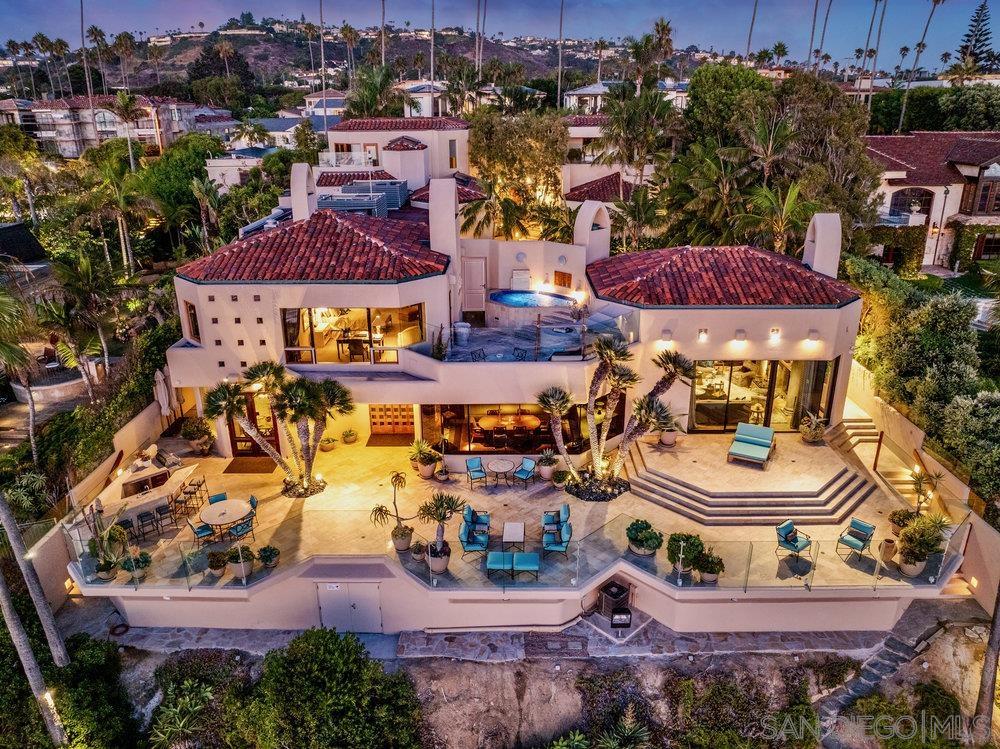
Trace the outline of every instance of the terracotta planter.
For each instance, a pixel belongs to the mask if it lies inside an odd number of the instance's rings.
[[[212,438],[207,437],[200,440],[189,440],[188,443],[193,452],[198,454],[207,456],[210,451],[212,443]]]
[[[667,447],[671,447],[675,446],[677,437],[677,431],[662,431],[660,434],[660,444]]]
[[[144,567],[143,569],[135,569],[130,573],[131,577],[134,581],[142,581],[146,576],[147,571]]]
[[[544,480],[551,480],[555,470],[555,465],[539,465],[538,468],[539,476]]]
[[[414,460],[410,460],[411,469],[415,471],[419,469],[419,464],[418,462]]]
[[[885,563],[890,562],[896,554],[898,550],[896,542],[891,539],[885,539],[881,545],[880,552],[881,560]]]
[[[553,481],[553,486],[558,489],[560,489],[564,488],[567,482],[564,480],[565,481],[557,482],[558,481]]]
[[[437,481],[442,482],[447,482],[450,478],[450,472],[440,470],[435,472],[434,476]]]
[[[218,578],[222,576],[225,572],[228,566],[228,565],[218,569],[206,568],[205,574],[214,577]]]
[[[419,464],[419,473],[422,478],[428,479],[432,478],[435,472],[436,463],[431,464]]]
[[[634,554],[641,556],[651,556],[655,554],[656,549],[650,549],[642,547],[638,547],[634,545],[630,540],[628,543],[629,552],[630,551]]]
[[[239,563],[228,563],[235,577],[241,578],[248,577],[252,574],[253,568],[253,559]]]
[[[899,570],[902,575],[909,578],[918,577],[925,570],[927,562],[926,560],[912,564],[909,564],[902,561],[898,563]]]
[[[895,536],[899,536],[901,532],[902,527],[894,523],[891,523],[891,531]]]
[[[711,573],[702,572],[700,575],[701,582],[705,584],[714,584],[718,582],[719,574],[717,573]]]
[[[405,552],[410,548],[412,540],[412,531],[411,531],[403,536],[392,536],[392,542],[394,547],[397,552]]]
[[[263,566],[268,569],[272,569],[277,566],[280,559],[280,553],[274,560],[268,563],[263,563]]]
[[[442,556],[433,556],[429,554],[427,555],[428,561],[431,572],[435,574],[441,574],[447,571],[448,566],[450,559],[450,554]]]
[[[326,442],[328,443],[320,442],[320,450],[324,452],[328,452],[333,450],[335,446],[335,442]]]
[[[418,562],[426,560],[426,550],[418,552],[411,552],[411,556],[413,560]]]
[[[115,579],[118,571],[117,568],[115,568],[108,571],[100,572],[99,570],[96,574],[99,580],[108,581]]]
[[[347,437],[343,437],[343,440],[344,444],[352,444],[356,442],[358,438],[357,435],[353,435],[355,436]]]

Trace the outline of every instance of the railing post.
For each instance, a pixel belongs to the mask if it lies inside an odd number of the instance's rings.
[[[880,430],[874,459],[873,468],[873,472],[877,472],[877,468],[884,437],[884,431]]]

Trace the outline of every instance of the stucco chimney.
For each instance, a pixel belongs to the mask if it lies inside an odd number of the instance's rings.
[[[586,257],[586,263],[590,263],[603,258],[609,257],[611,242],[611,220],[606,206],[600,201],[589,200],[580,205],[574,227],[574,236],[573,243],[587,248]]]
[[[815,271],[833,278],[837,278],[842,242],[841,219],[838,213],[817,213],[812,218],[807,230],[803,253],[803,263]]]
[[[459,252],[459,231],[458,218],[459,208],[456,179],[452,178],[439,178],[430,180],[429,203],[429,218],[431,249],[451,256],[453,260],[453,269],[458,260]]]
[[[317,196],[314,176],[310,165],[305,163],[294,163],[291,168],[290,185],[292,216],[293,222],[309,218],[317,210]]]

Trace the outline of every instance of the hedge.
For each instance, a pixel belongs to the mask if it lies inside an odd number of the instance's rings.
[[[872,244],[879,244],[896,251],[897,257],[894,264],[896,272],[903,278],[913,278],[919,275],[926,247],[927,231],[926,225],[902,227],[884,226],[876,226],[866,231]]]
[[[952,222],[948,225],[955,231],[955,236],[948,262],[950,268],[955,268],[957,263],[957,269],[961,271],[969,270],[974,263],[973,254],[978,237],[985,233],[991,233],[1000,231],[1000,226],[985,224],[972,224]]]

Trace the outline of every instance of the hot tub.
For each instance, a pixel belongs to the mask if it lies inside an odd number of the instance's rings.
[[[558,308],[569,308],[577,304],[572,297],[556,293],[526,290],[501,289],[490,292],[487,302],[487,324],[492,327],[516,327],[535,323],[539,314],[543,315]]]

